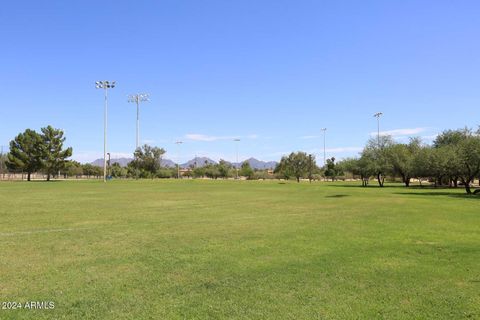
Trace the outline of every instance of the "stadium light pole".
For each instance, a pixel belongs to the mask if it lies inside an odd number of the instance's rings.
[[[106,182],[107,166],[106,154],[107,152],[107,126],[108,94],[108,89],[113,89],[116,85],[116,81],[95,81],[96,89],[104,89],[105,98],[104,113],[104,164],[104,168],[103,181]]]
[[[373,115],[373,116],[377,118],[377,142],[379,148],[380,146],[380,118],[383,114],[382,112],[378,112]]]
[[[147,93],[136,93],[138,94],[133,94],[128,96],[128,102],[131,103],[135,103],[136,105],[137,112],[136,113],[136,149],[140,148],[139,147],[139,104],[142,102],[148,102],[149,100],[149,94]]]
[[[323,131],[323,157],[324,167],[326,163],[326,134],[327,128],[321,128],[321,131]]]
[[[240,141],[241,140],[237,138],[233,140],[235,142],[236,150],[236,178],[238,181],[239,177],[239,170],[238,165],[239,167],[238,152],[238,144]]]
[[[178,148],[178,157],[179,157],[177,165],[177,178],[180,179],[180,145],[183,144],[183,141],[176,141],[175,144],[177,144]]]

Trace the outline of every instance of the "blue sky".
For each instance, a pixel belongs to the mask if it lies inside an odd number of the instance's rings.
[[[341,158],[357,154],[377,125],[372,113],[382,110],[381,130],[390,132],[401,141],[411,136],[423,136],[427,142],[437,133],[447,128],[476,127],[480,122],[480,1],[355,1],[209,1],[172,1],[10,1],[3,3],[0,13],[1,65],[0,145],[6,145],[19,132],[27,128],[38,129],[49,124],[66,130],[67,145],[74,147],[74,158],[81,161],[90,161],[103,155],[103,91],[94,89],[95,80],[117,80],[117,87],[109,92],[109,151],[118,156],[131,154],[135,145],[135,106],[127,103],[127,95],[136,92],[150,92],[151,101],[141,106],[141,141],[166,148],[168,158],[184,161],[196,155],[235,160],[235,146],[232,139],[238,137],[240,160],[251,156],[264,160],[278,160],[282,154],[298,150],[315,153],[321,162],[323,144],[320,128],[327,127],[327,155]],[[179,149],[173,143],[178,140],[185,141]]]

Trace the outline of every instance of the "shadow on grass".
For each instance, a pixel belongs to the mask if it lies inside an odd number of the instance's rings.
[[[325,197],[327,198],[341,198],[351,196],[349,195],[341,194],[338,194],[334,195],[329,195]]]
[[[51,181],[43,180],[39,180],[35,179],[37,180],[30,180],[32,181],[24,180],[11,180],[17,182],[34,183],[59,183],[65,181],[63,180],[49,180]]]
[[[379,184],[370,184],[369,186],[365,187],[360,184],[362,183],[356,184],[343,184],[341,183],[337,184],[332,183],[328,184],[329,187],[333,187],[352,188],[371,189],[380,188],[378,185]],[[406,186],[398,184],[400,185],[385,185],[381,188],[406,188],[404,187]]]
[[[473,199],[480,200],[480,194],[469,194],[463,193],[443,192],[439,192],[426,191],[422,192],[396,192],[392,194],[400,195],[427,196],[447,196],[457,198],[469,199]]]

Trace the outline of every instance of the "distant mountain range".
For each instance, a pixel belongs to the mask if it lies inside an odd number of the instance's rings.
[[[111,164],[118,163],[120,166],[125,167],[134,159],[132,158],[113,158],[115,159],[111,159]],[[175,167],[176,165],[174,162],[168,159],[162,159],[160,164],[164,167]],[[99,158],[92,162],[91,163],[92,165],[97,166],[103,167],[104,162],[103,158]]]
[[[217,162],[207,157],[196,157],[179,166],[183,168],[196,167],[202,167],[208,164],[216,164]],[[250,158],[246,160],[253,169],[258,169],[262,170],[267,169],[274,169],[278,162],[272,161],[266,162],[254,158]],[[129,162],[133,161],[133,158],[115,158],[111,160],[111,164],[116,163],[123,167],[127,166]],[[160,164],[164,167],[174,167],[177,165],[172,160],[166,159],[162,159]],[[103,167],[103,158],[100,158],[90,163],[93,165]],[[230,163],[233,167],[240,167],[243,162],[235,163],[236,162]]]
[[[196,157],[180,165],[182,168],[197,167],[202,167],[206,165],[207,164],[216,164],[217,162],[207,157]]]
[[[128,163],[134,159],[131,158],[114,158],[116,159],[111,159],[111,164],[117,163],[121,165],[122,167],[127,166]],[[91,165],[103,167],[104,163],[104,159],[102,158],[100,158],[90,163],[93,164]]]

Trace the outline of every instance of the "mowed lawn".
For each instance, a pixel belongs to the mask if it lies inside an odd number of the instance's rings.
[[[462,190],[407,189],[399,185],[362,188],[356,183],[302,183],[267,181],[144,180],[140,181],[112,181],[106,184],[98,181],[38,182],[0,182],[0,301],[54,301],[54,310],[0,310],[1,319],[480,319],[480,197],[465,197]]]

